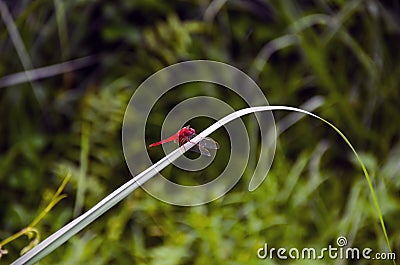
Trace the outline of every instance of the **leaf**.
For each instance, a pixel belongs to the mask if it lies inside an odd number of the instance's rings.
[[[181,147],[173,151],[153,165],[117,189],[98,203],[88,211],[72,221],[44,240],[30,251],[15,261],[13,265],[28,264],[34,264],[65,242],[111,208],[138,188],[138,187],[146,182],[178,158],[195,145],[202,139],[233,120],[248,114],[264,111],[269,111],[282,110],[298,112],[311,116],[320,120],[327,124],[337,132],[351,149],[360,165],[362,169],[369,186],[375,208],[378,214],[381,226],[389,251],[392,252],[390,245],[381,211],[370,177],[364,164],[357,152],[343,133],[331,123],[315,114],[298,108],[286,106],[261,106],[242,109],[229,114],[212,125],[185,144],[183,146],[183,151]],[[260,185],[263,179],[255,180],[251,179],[249,185],[249,191],[252,191]]]

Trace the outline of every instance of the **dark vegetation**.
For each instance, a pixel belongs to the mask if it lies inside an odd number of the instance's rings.
[[[69,171],[72,177],[64,191],[68,197],[60,201],[36,227],[43,239],[71,220],[73,216],[88,209],[131,177],[124,160],[121,145],[121,124],[127,103],[138,85],[156,71],[174,63],[195,59],[208,59],[228,63],[251,75],[264,92],[271,105],[299,106],[322,95],[324,103],[313,111],[341,129],[360,153],[370,173],[387,228],[392,250],[400,256],[400,125],[399,121],[400,91],[400,4],[396,1],[361,0],[267,1],[260,0],[242,1],[86,1],[37,0],[33,1],[3,1],[10,11],[26,49],[20,56],[3,19],[0,26],[0,241],[28,225],[48,202]],[[337,236],[347,236],[350,246],[388,252],[387,247],[367,183],[357,162],[343,140],[327,126],[312,118],[305,118],[292,126],[279,137],[274,163],[266,181],[253,193],[246,191],[253,168],[248,169],[239,183],[225,196],[209,204],[196,207],[176,207],[158,201],[142,190],[137,191],[44,259],[40,264],[268,264],[281,264],[279,260],[257,260],[256,251],[266,242],[273,247],[314,247],[318,249],[336,244]],[[23,61],[28,61],[27,69],[35,69],[91,55],[82,68],[78,63],[70,64],[77,69],[30,82],[19,82],[9,75],[24,71]],[[147,132],[148,142],[157,141],[163,118],[175,104],[194,93],[190,86],[185,86],[177,93],[167,93],[157,105],[157,112],[150,116]],[[25,236],[2,247],[9,252],[1,258],[0,263],[8,264],[17,258],[21,249],[30,243]],[[188,178],[183,171],[169,167],[164,174],[172,179],[194,185],[202,180]],[[237,108],[242,106],[234,96],[219,88],[214,96]],[[86,179],[86,189],[82,203],[77,202],[78,177],[83,174]],[[338,264],[342,261],[327,260],[313,261],[291,261],[295,264]],[[360,261],[355,264],[391,264],[391,261]],[[206,169],[202,173],[205,179],[213,179],[213,170]],[[276,111],[275,117],[278,122],[290,113]],[[226,159],[214,160],[215,168],[223,168]],[[229,154],[229,148],[221,148],[218,154],[222,157]],[[150,151],[155,162],[164,154]]]

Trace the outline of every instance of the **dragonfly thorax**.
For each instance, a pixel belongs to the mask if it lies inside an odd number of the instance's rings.
[[[184,137],[191,137],[196,133],[195,129],[191,128],[189,127],[191,126],[185,126],[187,127],[183,127],[179,132],[179,136]]]

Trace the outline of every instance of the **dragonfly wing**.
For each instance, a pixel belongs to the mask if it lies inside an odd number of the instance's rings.
[[[199,154],[207,156],[211,156],[211,153],[205,148],[198,146],[200,145],[196,145],[194,146],[190,149],[188,151],[199,153]]]
[[[203,138],[199,143],[199,146],[203,148],[210,149],[219,149],[219,144],[211,138],[207,137]]]
[[[194,145],[189,151],[200,153],[201,155],[210,156],[212,155],[208,149],[219,149],[219,144],[211,138],[207,137],[205,137],[200,140],[198,144]],[[197,135],[195,134],[194,134],[189,137],[183,137],[179,139],[179,144],[182,145],[189,141]]]
[[[190,150],[189,148],[189,151],[198,153],[202,155],[209,156],[211,156],[211,153],[205,148],[198,145],[193,146]]]
[[[211,156],[211,154],[208,149],[204,148],[200,146],[199,147],[199,148],[201,155],[210,156]]]

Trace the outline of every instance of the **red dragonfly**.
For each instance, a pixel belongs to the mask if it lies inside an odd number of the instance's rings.
[[[181,129],[175,134],[161,141],[150,144],[149,147],[152,147],[160,145],[168,142],[173,141],[177,143],[181,146],[188,142],[197,135],[195,129],[189,127],[191,125],[184,127]],[[219,144],[211,138],[207,137],[204,137],[194,146],[188,151],[191,151],[196,152],[206,156],[211,156],[211,152],[207,149],[219,149]]]

